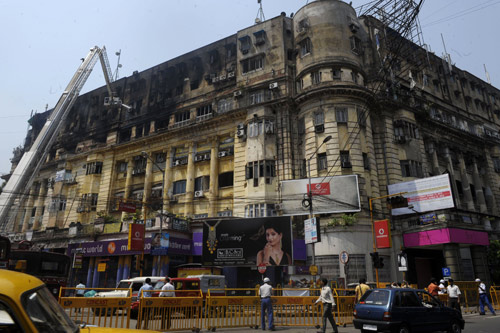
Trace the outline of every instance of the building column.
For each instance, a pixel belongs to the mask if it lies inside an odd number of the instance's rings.
[[[216,137],[212,142],[211,151],[210,168],[210,172],[209,195],[209,217],[217,217],[218,199],[219,192],[218,187],[218,170],[219,166],[218,151],[218,141]]]
[[[171,188],[172,184],[171,169],[173,158],[174,153],[173,152],[173,148],[168,149],[170,150],[165,150],[164,153],[166,153],[165,159],[164,180],[162,195],[165,210],[169,211],[170,213],[170,206],[169,201],[171,198],[171,194],[173,193],[169,193],[169,189]]]
[[[476,160],[475,158],[473,159],[472,168],[473,169],[472,176],[476,194],[476,198],[478,203],[480,212],[483,213],[488,213],[488,211],[483,190],[483,186],[479,173]]]
[[[434,176],[441,175],[441,172],[439,166],[439,161],[437,153],[436,144],[433,142],[429,142],[428,147],[429,151],[431,155],[431,162],[432,172]]]
[[[487,252],[485,246],[471,246],[470,249],[472,260],[473,267],[475,275],[475,278],[481,278],[482,281],[486,283],[486,285],[491,285],[491,279],[488,265],[487,260]]]
[[[195,177],[194,170],[194,143],[190,143],[188,150],[188,160],[186,180],[186,191],[185,195],[184,216],[187,217],[191,217],[193,213],[194,207],[193,209],[194,187],[194,175]]]
[[[127,160],[127,174],[125,184],[125,189],[123,198],[126,202],[129,199],[131,191],[132,181],[133,163],[133,159],[134,158],[130,157]],[[128,213],[124,212],[122,212],[122,221]]]
[[[449,243],[448,244],[444,244],[443,251],[446,267],[450,268],[451,274],[451,278],[455,280],[460,280],[461,278],[460,253],[459,244]]]
[[[48,183],[46,178],[40,182],[40,187],[38,195],[38,200],[37,200],[35,217],[34,221],[33,230],[38,230],[41,226],[42,212],[44,205],[46,197]]]
[[[36,186],[34,185],[33,184],[30,190],[29,196],[26,207],[26,214],[25,214],[21,232],[25,232],[29,230],[29,224],[31,217],[31,212],[34,205],[35,197],[36,194],[35,191]]]
[[[93,287],[92,285],[92,281],[93,273],[94,269],[95,257],[90,257],[89,260],[89,264],[87,274],[86,284],[84,284],[88,287]]]
[[[450,151],[448,147],[447,147],[443,150],[445,151],[444,155],[446,159],[447,163],[447,169],[449,173],[449,175],[452,191],[453,189],[453,193],[458,193],[455,176],[454,175],[454,171],[453,162],[451,156]]]
[[[468,210],[474,211],[475,207],[474,208],[474,203],[470,187],[470,184],[468,176],[464,158],[462,153],[460,153],[458,157],[459,161],[459,168],[461,176],[463,193],[464,195],[464,202],[462,202],[466,204]]]
[[[147,153],[150,158],[146,158],[147,163],[146,165],[144,182],[143,186],[144,192],[143,191],[142,208],[142,215],[145,221],[150,211],[152,210],[150,206],[150,201],[152,184],[153,174],[153,163],[151,159],[154,158],[149,151]]]

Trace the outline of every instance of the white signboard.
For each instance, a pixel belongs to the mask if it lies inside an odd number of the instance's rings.
[[[388,188],[389,194],[394,194],[402,192],[408,192],[402,195],[408,199],[408,205],[412,206],[413,210],[408,207],[392,209],[392,215],[414,214],[415,212],[424,212],[442,209],[453,208],[454,206],[452,192],[448,174],[406,182],[389,185]]]
[[[304,225],[305,243],[308,244],[314,243],[318,242],[317,226],[317,222],[316,218],[311,218],[313,219],[307,219],[304,221]]]
[[[313,214],[339,213],[356,212],[360,212],[360,199],[357,175],[345,175],[347,176],[319,177],[310,179],[312,198]],[[307,200],[309,190],[309,179],[300,179],[298,180],[289,180],[281,182],[283,197],[283,201],[282,205],[283,215],[305,215],[309,214],[309,207],[303,204],[305,199]]]

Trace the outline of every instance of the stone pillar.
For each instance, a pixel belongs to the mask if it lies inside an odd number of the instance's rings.
[[[454,171],[453,162],[451,156],[450,151],[448,147],[446,147],[445,150],[444,156],[445,156],[447,163],[447,168],[449,172],[449,176],[451,185],[453,192],[454,193],[458,193],[455,176],[454,175]]]
[[[38,201],[37,199],[35,218],[33,228],[33,230],[37,230],[41,227],[42,211],[44,206],[47,190],[47,188],[48,184],[47,179],[45,179],[41,181],[38,196]]]
[[[194,175],[195,177],[194,170],[194,143],[190,143],[188,150],[188,160],[186,180],[186,189],[185,198],[184,213],[185,217],[190,217],[193,213],[193,209],[194,187]]]
[[[210,172],[209,195],[209,217],[216,217],[217,213],[218,193],[219,195],[218,184],[218,170],[219,166],[218,151],[218,142],[217,138],[212,141],[211,151],[210,168]]]
[[[29,230],[29,222],[31,218],[31,212],[34,205],[35,197],[36,194],[35,191],[36,186],[34,185],[33,184],[30,190],[29,197],[27,201],[26,210],[26,214],[25,214],[21,232],[25,232]]]
[[[434,142],[430,142],[432,143],[429,143],[429,148],[431,155],[431,162],[432,172],[435,176],[441,174],[441,172],[439,168],[439,162],[437,153]]]
[[[462,275],[461,273],[460,250],[458,244],[450,243],[444,245],[443,251],[446,267],[450,268],[451,274],[451,278],[458,281],[460,280]]]
[[[124,199],[126,202],[128,198],[129,199],[131,191],[132,183],[133,162],[133,158],[131,156],[127,161],[127,174],[125,184]],[[128,213],[124,212],[122,212],[122,221]]]
[[[474,206],[473,198],[471,193],[470,184],[467,172],[464,158],[462,153],[460,153],[458,157],[459,159],[459,167],[461,176],[463,192],[464,194],[464,202],[466,205],[468,210],[474,211],[475,207]]]
[[[150,211],[152,210],[150,206],[151,189],[152,185],[153,173],[153,166],[154,164],[152,160],[153,156],[148,152],[147,151],[149,158],[146,158],[147,162],[146,166],[144,183],[143,188],[144,189],[143,196],[142,205],[143,203],[142,211],[142,215],[145,221]]]
[[[486,283],[487,286],[491,285],[491,279],[488,265],[487,260],[487,252],[486,247],[482,246],[471,246],[470,248],[472,260],[473,267],[475,275],[475,278],[479,278]]]
[[[170,211],[170,206],[169,202],[170,198],[169,190],[172,184],[171,169],[172,162],[174,153],[173,152],[173,148],[164,151],[166,154],[165,161],[164,179],[163,192],[162,194],[163,198],[164,206],[167,211]]]
[[[472,164],[473,174],[472,172],[474,187],[475,187],[476,197],[479,207],[480,212],[483,213],[488,213],[484,194],[483,190],[483,186],[479,173],[477,165],[476,159],[474,159]]]

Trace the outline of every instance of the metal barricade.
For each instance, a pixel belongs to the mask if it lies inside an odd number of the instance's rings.
[[[490,289],[490,295],[492,303],[493,308],[496,310],[500,310],[500,286],[491,286]]]
[[[287,288],[281,290],[281,296],[272,297],[273,308],[274,312],[274,320],[275,326],[290,326],[313,327],[319,328],[322,320],[322,304],[316,305],[315,303],[318,298],[319,290],[311,289],[298,289],[294,288],[286,289]]]
[[[74,322],[84,322],[89,325],[93,325],[101,327],[120,328],[130,328],[130,319],[131,297],[76,297],[76,288],[61,287],[59,299],[59,303]],[[127,291],[130,296],[130,289],[91,288],[84,288],[89,291],[93,290],[97,292],[115,290],[120,291]]]
[[[182,330],[201,330],[203,322],[203,297],[200,290],[175,290],[175,297],[143,297],[142,292],[140,297],[139,311],[136,328],[162,331],[169,330],[177,331]],[[147,291],[153,293],[161,292],[161,290]]]
[[[336,320],[338,325],[344,326],[348,324],[353,324],[353,313],[354,307],[356,303],[355,296],[355,289],[334,289],[334,294],[336,305]]]
[[[460,300],[462,309],[466,313],[472,313],[479,312],[479,303],[478,282],[472,281],[456,281],[453,283],[458,286],[461,292]]]

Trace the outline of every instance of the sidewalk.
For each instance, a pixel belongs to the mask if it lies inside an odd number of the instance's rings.
[[[314,333],[321,330],[314,327],[297,327],[277,326],[275,332],[290,333],[301,333],[305,332],[310,333]],[[240,328],[221,328],[216,330],[215,332],[228,332],[245,333],[249,333],[272,332],[268,330],[264,331],[260,329],[254,329],[242,327]],[[352,333],[356,332],[358,333],[361,331],[355,329],[351,323],[345,327],[338,326],[339,333]],[[330,333],[333,332],[332,328],[328,322],[326,333]],[[208,332],[207,330],[203,329],[199,332]],[[187,331],[174,331],[177,332],[189,332]]]

